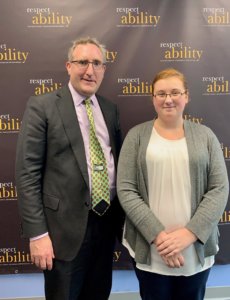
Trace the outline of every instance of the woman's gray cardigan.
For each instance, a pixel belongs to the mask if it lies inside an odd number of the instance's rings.
[[[218,237],[219,233],[217,225],[225,208],[228,198],[229,187],[226,166],[220,144],[213,132],[208,127],[188,121],[184,121],[185,136],[188,150],[191,187],[191,218],[186,227],[196,235],[198,239],[195,243],[195,248],[202,266],[204,263],[204,257],[215,255],[217,252]],[[149,207],[147,170],[146,159],[146,151],[152,131],[153,125],[153,121],[148,121],[131,129],[127,135],[123,144],[119,160],[117,185],[119,200],[126,214],[125,238],[135,253],[135,261],[142,264],[151,264],[151,260],[150,251],[151,243],[159,233],[165,229],[163,225],[152,212]]]

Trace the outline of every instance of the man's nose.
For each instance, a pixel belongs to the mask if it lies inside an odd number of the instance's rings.
[[[93,64],[92,62],[89,62],[85,72],[88,74],[89,72],[90,74],[94,73],[94,69]]]

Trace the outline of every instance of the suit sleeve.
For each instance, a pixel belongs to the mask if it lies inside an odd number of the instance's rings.
[[[44,214],[42,200],[42,175],[44,170],[44,166],[46,154],[46,148],[47,144],[46,139],[47,125],[45,113],[42,104],[38,97],[31,97],[28,102],[23,119],[18,139],[16,157],[16,183],[18,195],[18,201],[20,216],[21,214],[23,236],[28,238],[40,235],[48,231]]]

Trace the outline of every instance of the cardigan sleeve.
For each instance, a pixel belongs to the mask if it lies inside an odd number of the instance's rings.
[[[197,237],[201,243],[205,244],[206,242],[217,225],[225,208],[228,199],[229,187],[228,177],[225,163],[222,150],[219,142],[216,136],[208,127],[202,126],[203,130],[203,142],[205,139],[206,143],[208,156],[208,164],[205,170],[206,176],[205,180],[199,177],[199,173],[197,176],[201,182],[200,186],[202,186],[202,180],[206,181],[207,185],[203,187],[204,189],[203,194],[199,194],[199,185],[196,192],[196,197],[201,199],[196,199],[198,204],[194,214],[189,222],[186,227],[194,233]],[[200,143],[200,152],[202,148]],[[196,134],[199,135],[199,132]]]
[[[119,159],[118,168],[117,186],[119,199],[128,219],[134,224],[136,228],[146,240],[150,244],[155,238],[160,231],[164,230],[164,227],[152,212],[149,207],[146,187],[148,183],[146,177],[143,172],[141,164],[145,164],[145,152],[143,149],[147,148],[146,136],[142,126],[136,126],[127,135],[122,147]]]

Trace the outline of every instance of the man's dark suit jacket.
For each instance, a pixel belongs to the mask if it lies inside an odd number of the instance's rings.
[[[83,140],[75,110],[72,97],[68,87],[64,87],[47,95],[33,96],[29,99],[23,119],[18,141],[16,161],[16,179],[19,209],[22,217],[22,231],[24,237],[34,237],[49,232],[53,245],[56,259],[72,260],[76,255],[81,245],[86,229],[90,203],[90,197],[89,182],[86,159]],[[120,129],[116,105],[97,95],[98,101],[108,129],[112,151],[116,166],[120,147]],[[118,209],[113,221],[119,225],[119,220],[122,212]],[[118,203],[116,198],[112,207]]]

